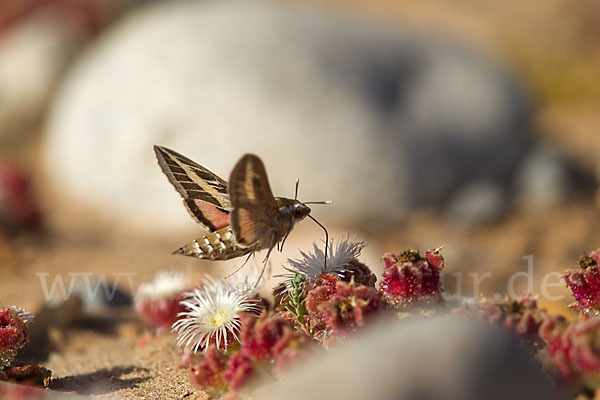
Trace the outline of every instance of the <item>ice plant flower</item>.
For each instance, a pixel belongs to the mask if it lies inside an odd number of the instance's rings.
[[[228,357],[213,345],[210,345],[202,355],[200,361],[195,365],[191,367],[189,378],[191,384],[196,388],[207,391],[210,396],[218,398],[230,389],[223,376],[228,370]]]
[[[594,319],[580,320],[572,323],[567,330],[563,339],[570,347],[568,353],[571,362],[579,371],[582,375],[593,376],[597,377],[600,372],[600,349],[598,349],[598,343],[600,340],[600,319],[592,318]]]
[[[29,342],[28,320],[21,317],[20,315],[24,315],[21,309],[13,307],[7,307],[0,305],[0,371],[12,365],[17,354],[18,350],[26,346]]]
[[[564,277],[566,284],[571,290],[576,301],[572,303],[569,307],[585,314],[598,314],[600,302],[600,268],[599,264],[600,258],[600,249],[590,253],[589,256],[582,255],[579,261],[576,269],[566,270]]]
[[[247,293],[242,292],[236,287],[224,281],[208,280],[202,287],[186,293],[184,300],[180,303],[187,309],[178,315],[180,319],[173,324],[172,329],[177,335],[177,341],[178,345],[194,352],[205,348],[210,344],[214,344],[219,349],[227,349],[232,340],[239,341],[237,334],[240,328],[240,314],[244,312],[249,313],[256,313],[260,310],[255,299],[250,299]]]
[[[184,311],[183,307],[180,303],[183,299],[184,292],[190,288],[189,279],[188,275],[184,273],[176,271],[159,271],[151,281],[140,285],[136,294],[134,303],[137,311],[141,318],[153,325],[158,332],[169,328],[177,319],[178,314]]]
[[[545,309],[538,308],[537,300],[530,295],[524,295],[518,300],[512,300],[508,298],[494,304],[501,308],[503,317],[502,326],[514,337],[519,340],[535,345],[538,341],[538,333],[540,326],[547,314]]]
[[[204,390],[212,396],[219,397],[228,391],[228,398],[235,398],[239,394],[252,390],[252,383],[258,375],[269,371],[274,367],[279,371],[284,371],[298,360],[307,357],[315,350],[314,342],[311,337],[300,331],[294,330],[294,323],[279,316],[265,312],[258,318],[248,314],[242,314],[240,318],[241,328],[239,335],[241,346],[237,351],[230,355],[223,352],[214,345],[209,345],[207,351],[201,354],[191,368],[190,380],[193,386]]]
[[[300,358],[304,355],[309,354],[312,350],[313,341],[307,334],[294,328],[294,323],[278,315],[263,313],[258,319],[245,316],[242,319],[242,329],[240,334],[241,346],[241,352],[248,356],[256,364],[264,363],[271,364],[274,360],[278,368],[284,368],[293,359]]]
[[[362,250],[365,246],[363,241],[350,241],[348,235],[344,235],[334,246],[334,239],[330,241],[326,267],[324,251],[318,247],[316,243],[313,243],[314,251],[307,253],[300,251],[302,259],[287,259],[290,266],[284,268],[291,273],[282,276],[293,279],[296,274],[303,275],[313,282],[322,274],[333,274],[341,278],[347,272],[351,261],[359,257]]]
[[[564,340],[568,337],[564,334],[570,324],[564,316],[556,314],[557,315],[547,315],[542,322],[538,331],[539,337],[545,342],[548,353],[550,365],[560,377],[563,381],[570,381],[574,379],[576,373],[569,359],[570,345],[569,340]]]
[[[313,289],[308,292],[306,300],[306,309],[313,329],[322,332],[326,331],[341,337],[345,337],[347,333],[365,325],[366,321],[380,309],[381,303],[380,298],[375,288],[365,285],[342,281],[333,274],[323,274]]]
[[[600,352],[598,345],[600,338],[600,319],[593,318],[569,322],[563,316],[547,316],[539,329],[539,335],[546,343],[552,365],[556,370],[563,381],[570,382],[577,380],[596,382],[600,372]]]
[[[535,346],[541,342],[538,333],[541,325],[548,315],[546,310],[538,307],[536,299],[529,295],[523,295],[520,299],[514,300],[507,297],[503,300],[497,301],[490,299],[482,299],[477,302],[469,301],[462,304],[451,311],[452,315],[476,318],[481,321],[493,326],[502,328],[514,338],[525,344],[529,344]]]
[[[440,273],[444,266],[444,261],[439,252],[440,249],[426,251],[424,255],[415,250],[407,250],[397,255],[389,252],[384,254],[383,259],[386,265],[383,275],[383,280],[380,285],[382,292],[382,298],[390,305],[394,307],[403,307],[415,302],[424,303],[430,303],[440,301],[442,288],[440,278]]]
[[[240,351],[234,354],[229,360],[228,365],[228,369],[224,374],[224,380],[228,383],[230,388],[235,391],[242,389],[253,377],[256,370],[256,367],[253,360],[245,353]]]

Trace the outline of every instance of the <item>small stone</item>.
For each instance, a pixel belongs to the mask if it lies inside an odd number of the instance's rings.
[[[485,180],[481,181],[477,181],[465,186],[456,193],[452,198],[444,214],[459,226],[470,227],[493,222],[499,220],[504,214],[506,210],[506,195],[502,185]]]
[[[561,157],[557,151],[548,147],[544,147],[540,146],[531,151],[522,162],[519,168],[516,178],[515,187],[517,199],[521,206],[526,208],[533,209],[541,207],[548,208],[554,206],[558,206],[566,200],[573,189],[570,183],[569,169],[565,159]]]

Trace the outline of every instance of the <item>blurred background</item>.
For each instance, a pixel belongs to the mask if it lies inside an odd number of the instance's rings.
[[[204,233],[186,213],[178,196],[156,164],[151,145],[160,144],[184,154],[226,179],[239,156],[252,151],[264,160],[275,196],[293,197],[295,178],[300,178],[300,200],[333,200],[334,205],[313,207],[313,213],[337,239],[344,231],[368,243],[361,259],[378,272],[384,268],[379,259],[384,251],[445,246],[448,290],[461,286],[466,295],[506,293],[507,279],[517,271],[527,271],[526,255],[534,255],[534,294],[545,274],[573,266],[581,254],[600,247],[596,188],[600,142],[600,4],[594,0],[474,1],[314,1],[310,4],[286,2],[94,0],[3,0],[0,4],[0,242],[0,301],[36,309],[43,299],[38,273],[48,273],[50,283],[58,274],[79,273],[109,274],[134,272],[136,284],[158,269],[176,267],[223,276],[242,261],[211,263],[170,255],[171,251]],[[324,238],[320,228],[305,221],[292,232],[285,253],[272,256],[274,268]],[[474,294],[468,273],[492,272]],[[553,297],[569,293],[554,276]],[[544,306],[561,308],[570,298],[541,302]],[[462,283],[452,276],[462,272]]]

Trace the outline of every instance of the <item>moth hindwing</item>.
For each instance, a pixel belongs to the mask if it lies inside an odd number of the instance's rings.
[[[194,219],[208,231],[213,232],[229,225],[229,214],[232,209],[227,191],[227,183],[215,174],[186,157],[172,150],[158,146],[154,146],[155,153],[160,167],[171,183],[183,198],[184,204]]]

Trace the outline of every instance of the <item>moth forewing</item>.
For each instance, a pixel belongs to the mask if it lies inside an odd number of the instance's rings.
[[[230,201],[233,208],[247,206],[250,204],[257,205],[264,208],[269,208],[276,209],[277,205],[271,190],[265,168],[263,163],[256,155],[250,154],[245,154],[237,163],[234,167],[230,175],[228,192]]]
[[[274,229],[277,221],[278,208],[271,190],[263,163],[256,155],[247,154],[240,159],[231,172],[229,184],[229,196],[233,209],[230,215],[231,228],[240,246],[249,247],[259,243],[261,248],[269,247],[272,240],[270,232]]]

